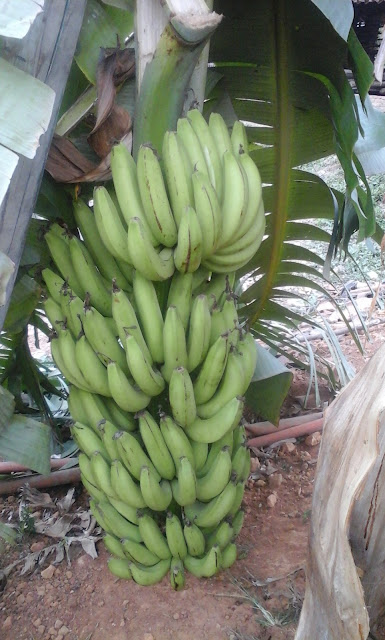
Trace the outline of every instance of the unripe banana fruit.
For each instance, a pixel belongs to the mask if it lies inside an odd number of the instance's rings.
[[[240,426],[246,391],[254,373],[258,353],[254,337],[244,329],[245,316],[240,315],[234,290],[238,270],[250,261],[264,238],[265,222],[261,177],[249,151],[245,125],[237,121],[230,132],[220,114],[211,114],[209,124],[197,109],[177,121],[177,131],[164,134],[161,158],[148,143],[139,147],[137,163],[122,143],[111,150],[111,166],[114,189],[95,188],[93,210],[78,199],[73,205],[78,230],[71,233],[54,223],[45,237],[60,276],[49,269],[43,270],[47,299],[43,305],[55,331],[51,344],[53,357],[71,386],[68,404],[75,423],[71,431],[78,446],[81,478],[91,498],[90,511],[106,533],[105,546],[112,556],[107,563],[113,575],[145,585],[156,584],[168,573],[173,590],[183,589],[188,573],[207,578],[232,565],[238,554],[234,543],[244,519],[241,503],[251,464],[244,428]]]

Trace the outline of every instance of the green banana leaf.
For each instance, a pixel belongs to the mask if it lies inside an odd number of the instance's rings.
[[[22,330],[26,325],[40,298],[41,290],[37,282],[25,274],[16,284],[13,290],[11,300],[4,323],[4,330],[9,332],[16,333]]]
[[[0,538],[1,538],[8,544],[14,545],[16,543],[17,533],[14,528],[13,528],[9,525],[0,522]]]
[[[96,84],[96,72],[97,64],[100,54],[100,47],[106,48],[111,47],[113,48],[117,46],[117,36],[123,45],[125,40],[133,30],[133,14],[129,11],[125,11],[115,6],[109,6],[101,3],[96,0],[88,0],[86,7],[83,23],[78,42],[75,58],[77,64],[91,84]]]
[[[328,295],[323,286],[320,256],[306,246],[307,240],[324,242],[326,248],[333,238],[315,224],[318,218],[335,220],[339,230],[332,237],[340,239],[351,231],[340,216],[347,208],[339,207],[333,194],[321,179],[295,167],[338,151],[348,184],[345,203],[352,203],[353,215],[359,219],[363,236],[374,231],[374,216],[369,190],[358,189],[360,179],[367,183],[353,149],[359,135],[356,100],[344,73],[344,64],[349,55],[358,63],[362,61],[362,70],[355,80],[363,97],[371,82],[371,64],[351,33],[352,11],[345,11],[349,3],[313,2],[309,0],[262,0],[254,4],[243,0],[235,5],[228,0],[215,3],[214,8],[226,16],[211,40],[210,61],[221,77],[215,88],[215,96],[207,106],[207,111],[216,110],[226,95],[231,99],[235,115],[245,122],[250,143],[250,152],[260,171],[264,186],[263,193],[267,215],[266,235],[257,254],[238,274],[245,282],[240,300],[244,305],[242,312],[256,332],[278,340],[283,335],[279,323],[289,326],[299,321],[285,307],[284,297],[288,287],[309,287]],[[234,32],[238,38],[234,46]],[[304,222],[313,218],[314,223]]]
[[[250,385],[246,394],[246,403],[249,408],[255,411],[257,415],[262,416],[277,426],[280,416],[280,409],[285,398],[289,390],[293,376],[293,374],[276,359],[267,349],[256,343],[258,355],[256,368]]]
[[[48,475],[50,471],[51,435],[51,430],[49,426],[31,418],[15,414],[10,420],[7,425],[0,429],[0,456],[6,460],[15,462],[44,475]]]

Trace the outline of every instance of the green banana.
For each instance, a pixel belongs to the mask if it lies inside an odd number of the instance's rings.
[[[204,555],[205,549],[205,539],[204,535],[197,525],[187,520],[185,523],[183,531],[184,531],[184,535],[187,545],[188,553],[190,556],[199,557]]]
[[[76,237],[72,236],[69,247],[72,262],[78,278],[82,286],[82,292],[88,292],[93,306],[104,316],[108,317],[112,317],[111,306],[111,301],[110,294],[106,287],[103,279],[96,267],[90,254],[83,243]],[[75,287],[69,283],[76,295],[79,295]],[[83,298],[85,296],[81,295],[79,297]]]
[[[196,484],[196,495],[197,499],[203,502],[207,502],[221,493],[229,481],[232,470],[232,462],[228,447],[224,446],[219,452],[207,474],[198,478]]]
[[[188,519],[200,527],[207,527],[214,526],[229,514],[230,511],[236,498],[236,486],[233,479],[231,479],[222,492],[208,503],[204,503],[197,501],[193,504],[185,507],[185,513]]]
[[[249,195],[248,204],[245,212],[243,221],[231,241],[232,243],[243,237],[249,231],[252,226],[257,226],[262,225],[265,229],[265,217],[262,196],[262,183],[259,171],[255,163],[249,155],[245,154],[239,156],[239,162],[246,176],[248,185]]]
[[[100,235],[107,248],[113,257],[131,264],[130,256],[127,247],[127,230],[123,225],[116,207],[106,188],[102,186],[99,186],[94,189],[93,197],[94,201],[94,211],[96,224]]]
[[[149,145],[144,144],[140,146],[137,157],[137,173],[139,189],[147,222],[154,236],[159,243],[167,247],[172,247],[176,244],[177,238],[177,228],[169,202],[161,168],[159,161],[155,152]]]
[[[149,467],[143,465],[140,475],[140,486],[144,500],[149,508],[155,511],[164,511],[169,505],[173,496],[170,484],[168,480],[161,480],[160,483]]]
[[[231,346],[236,346],[239,340],[239,332],[240,326],[234,296],[234,294],[230,293],[232,294],[227,294],[223,302],[222,309],[222,313],[226,329],[229,331],[229,341]]]
[[[116,496],[111,484],[111,475],[110,464],[106,462],[106,461],[102,453],[96,450],[91,454],[90,459],[90,466],[92,473],[96,486],[108,496],[108,498]]]
[[[170,567],[170,559],[164,559],[166,560],[161,560],[152,566],[148,567],[137,563],[129,563],[129,567],[133,578],[136,583],[145,586],[149,586],[161,581],[167,573]]]
[[[233,528],[229,521],[225,519],[216,527],[212,533],[208,535],[206,543],[206,548],[209,549],[215,544],[218,545],[221,550],[225,549],[232,539],[234,534]]]
[[[241,121],[237,120],[234,123],[231,134],[231,138],[232,148],[234,155],[239,155],[248,154],[248,142],[246,130],[244,125]]]
[[[163,378],[169,383],[173,370],[178,367],[186,367],[187,363],[187,351],[185,330],[177,309],[175,306],[169,306],[165,318],[163,333],[164,355],[164,363],[161,369]]]
[[[130,522],[135,525],[139,525],[139,519],[137,515],[137,508],[133,507],[126,502],[110,496],[107,497],[112,506],[125,518]]]
[[[157,246],[158,242],[152,233],[146,219],[140,195],[137,174],[137,166],[130,152],[124,144],[120,143],[112,148],[111,153],[111,170],[116,194],[122,214],[128,226],[131,217],[139,217],[142,222],[153,246]]]
[[[185,332],[187,329],[191,308],[192,282],[193,277],[191,273],[178,273],[180,272],[174,274],[173,278],[172,278],[167,301],[167,307],[175,306],[177,310]]]
[[[201,228],[202,236],[202,246],[201,253],[202,261],[214,253],[221,238],[221,231],[223,222],[220,204],[217,194],[210,181],[208,176],[199,171],[194,171],[192,178],[194,197],[194,208]]]
[[[81,473],[89,482],[97,488],[97,483],[94,477],[90,462],[90,458],[84,452],[80,452],[78,456],[78,462]]]
[[[68,325],[70,329],[73,334],[74,338],[78,338],[78,337],[83,331],[83,326],[82,324],[84,316],[84,301],[80,298],[71,293],[64,298],[62,295],[62,307],[63,311],[67,314],[68,321]]]
[[[106,245],[104,244],[96,223],[95,216],[91,209],[80,199],[73,201],[73,208],[75,219],[88,250],[101,274],[106,280],[110,282],[114,279],[119,287],[127,291],[131,291],[131,285],[129,281],[123,273],[115,259],[108,250],[106,252]]]
[[[189,439],[182,428],[178,425],[175,422],[171,417],[161,414],[160,421],[160,429],[167,446],[173,458],[177,470],[178,470],[181,457],[186,456],[189,460],[194,469],[195,467],[195,460],[193,450]]]
[[[107,563],[108,567],[112,574],[119,578],[128,580],[132,579],[132,575],[130,567],[131,566],[129,561],[120,557],[117,558],[113,557],[108,559]]]
[[[193,423],[188,427],[188,436],[193,440],[200,442],[204,442],[211,443],[216,441],[223,437],[227,432],[233,429],[238,425],[243,413],[244,401],[243,397],[237,396],[228,401],[218,412],[218,413],[210,418],[204,419],[197,417]]]
[[[214,545],[206,555],[201,558],[199,558],[189,555],[184,558],[184,566],[188,571],[197,577],[204,577],[208,578],[213,576],[219,571],[221,564],[221,553],[219,547]]]
[[[152,566],[156,564],[160,560],[158,556],[151,552],[144,544],[136,542],[129,538],[125,538],[127,539],[122,540],[122,545],[125,552],[129,559],[134,561],[140,563],[145,566]]]
[[[146,504],[144,500],[139,486],[132,477],[123,464],[119,459],[114,459],[111,464],[111,484],[115,494],[117,495],[120,500],[132,507],[137,509],[146,507]]]
[[[184,211],[188,207],[192,205],[193,201],[193,196],[190,171],[186,171],[184,164],[184,157],[180,142],[175,131],[166,131],[163,139],[162,152],[163,166],[173,213],[178,228],[180,227]],[[179,242],[179,233],[178,235],[178,244]]]
[[[104,544],[107,550],[114,556],[121,559],[126,559],[124,552],[123,547],[120,541],[114,536],[108,533],[103,538]]]
[[[132,217],[129,223],[128,232],[128,249],[130,257],[135,268],[146,278],[153,281],[161,281],[169,279],[172,275],[175,269],[172,250],[169,248],[164,248],[158,253],[151,243],[151,240],[141,220],[137,217]]]
[[[140,433],[148,454],[153,464],[162,478],[172,480],[175,476],[176,471],[173,459],[162,434],[160,427],[152,416],[148,411],[142,411],[138,415]]]
[[[119,456],[115,440],[113,440],[113,436],[117,433],[119,429],[113,424],[109,420],[103,419],[98,425],[98,429],[102,436],[102,440],[106,450],[109,456],[112,461],[116,460]]]
[[[257,348],[256,343],[253,336],[250,332],[246,332],[241,334],[240,339],[238,343],[238,350],[242,357],[242,364],[244,375],[245,387],[243,393],[245,393],[251,381],[254,374],[255,369],[257,362]]]
[[[197,405],[207,402],[214,394],[217,389],[225,369],[228,357],[229,345],[228,332],[218,337],[214,343],[209,349],[194,384],[194,392]]]
[[[234,542],[230,542],[225,549],[222,550],[221,555],[221,561],[220,559],[222,569],[228,569],[233,565],[237,558],[237,548]]]
[[[121,343],[124,345],[127,329],[133,335],[140,346],[147,359],[152,362],[152,358],[139,325],[139,322],[132,304],[129,298],[124,291],[113,285],[112,300],[112,315],[116,325]]]
[[[96,511],[102,515],[102,517],[108,526],[107,532],[111,533],[120,538],[129,539],[134,542],[139,543],[141,539],[138,526],[133,524],[125,519],[108,501],[97,503],[96,506]]]
[[[204,466],[207,460],[208,454],[208,450],[209,446],[208,443],[202,443],[191,440],[191,445],[193,452],[194,456],[196,473],[199,474]]]
[[[263,239],[264,230],[260,230],[260,231],[253,240],[251,244],[241,251],[234,255],[221,254],[218,252],[213,256],[211,256],[203,261],[202,263],[205,268],[209,269],[213,272],[227,274],[230,272],[234,272],[240,269],[250,261],[258,249]]]
[[[241,509],[240,508],[233,518],[232,524],[234,537],[237,537],[243,525],[245,514],[243,510]]]
[[[111,392],[109,387],[106,369],[94,351],[84,334],[77,339],[75,346],[75,355],[76,363],[82,375],[93,392],[103,396],[111,396]]]
[[[238,428],[234,429],[233,434],[233,446],[232,457],[233,457],[240,446],[245,446],[247,443],[246,428],[242,425],[241,424]]]
[[[99,502],[97,502],[93,499],[91,499],[89,504],[91,512],[94,517],[96,521],[102,528],[106,532],[112,535],[114,535],[113,531],[110,524],[108,523],[107,519],[104,518],[103,513],[99,507]]]
[[[72,258],[68,244],[63,238],[58,236],[55,232],[49,231],[45,235],[45,239],[48,245],[52,257],[56,265],[63,277],[70,287],[79,297],[83,298],[85,291],[78,277],[77,271]]]
[[[224,185],[221,210],[222,216],[222,228],[218,248],[225,244],[231,240],[244,219],[248,203],[248,187],[247,178],[239,162],[232,152],[228,151],[223,154],[223,183]]]
[[[235,351],[230,349],[229,355],[227,361],[225,370],[221,381],[216,392],[209,401],[197,406],[197,414],[200,418],[205,419],[212,417],[218,413],[224,405],[228,403],[235,396],[240,395],[246,391],[245,387],[242,363],[241,358]]]
[[[142,328],[145,340],[153,361],[161,364],[164,360],[163,337],[163,332],[164,322],[157,295],[153,282],[144,277],[139,271],[135,271],[133,279],[133,290],[135,303]]]
[[[187,113],[187,117],[198,138],[204,155],[211,184],[218,195],[218,198],[221,199],[223,185],[221,161],[218,152],[215,141],[213,137],[208,124],[202,114],[198,109],[192,109]]]
[[[81,481],[84,487],[91,497],[98,502],[103,501],[106,499],[104,492],[100,490],[97,486],[90,482],[88,478],[82,472],[81,475]]]
[[[244,483],[239,481],[236,485],[236,491],[233,503],[227,515],[233,517],[236,515],[240,508],[243,500],[244,492]]]
[[[220,274],[212,273],[209,280],[206,279],[196,291],[194,295],[205,294],[209,301],[210,311],[214,302],[221,304],[225,295],[232,292],[235,282],[235,273],[228,273]]]
[[[177,269],[180,273],[184,274],[196,272],[201,263],[202,257],[202,248],[203,242],[202,229],[197,215],[195,210],[192,206],[188,206],[182,211],[181,218],[178,230],[178,234],[177,243],[174,252],[174,262]]]
[[[178,139],[185,149],[191,165],[192,171],[196,170],[208,176],[208,170],[205,158],[199,139],[190,122],[187,118],[179,118],[177,124],[177,133]]]
[[[140,511],[138,513],[139,525],[139,529],[144,543],[149,550],[161,559],[167,559],[171,557],[171,553],[166,540],[154,518],[147,514]]]
[[[67,322],[67,318],[64,314],[61,305],[55,301],[52,297],[50,297],[43,301],[43,305],[44,311],[47,317],[50,322],[53,329],[57,329],[57,325],[64,326]]]
[[[217,441],[211,444],[208,453],[205,464],[198,470],[200,471],[196,473],[198,477],[203,477],[208,473],[211,468],[221,449],[225,446],[229,447],[230,456],[233,449],[234,431],[228,431],[224,436]]]
[[[61,277],[49,268],[42,269],[42,276],[46,285],[49,294],[57,304],[61,305],[61,296],[60,292],[65,282]]]
[[[82,414],[86,416],[85,424],[89,425],[99,436],[98,424],[105,419],[110,419],[110,416],[106,413],[104,404],[100,396],[80,389],[75,390],[73,387],[70,393],[71,406],[70,408],[74,418],[81,420]],[[73,405],[75,405],[75,412],[73,415]],[[78,414],[79,406],[80,408],[80,414]]]
[[[112,398],[105,398],[103,399],[105,410],[111,418],[111,422],[118,427],[122,431],[132,431],[132,432],[136,430],[136,424],[132,414],[124,411],[118,406]]]
[[[72,385],[69,395],[67,399],[68,404],[68,408],[72,419],[85,425],[89,428],[91,426],[89,423],[88,416],[82,404],[81,399],[83,391]]]
[[[168,512],[166,518],[166,535],[167,541],[172,557],[184,559],[188,552],[186,542],[184,537],[182,525],[177,515],[170,512]]]
[[[140,480],[141,476],[141,469],[145,466],[149,468],[153,473],[157,482],[160,480],[160,476],[137,440],[131,433],[125,432],[119,432],[113,437],[116,441],[120,459],[126,468],[136,480]]]
[[[237,474],[238,479],[241,481],[245,481],[248,479],[248,475],[247,471],[248,467],[248,462],[250,458],[250,451],[245,444],[238,447],[234,454],[232,458],[232,468],[233,472]],[[247,478],[243,476],[244,470],[247,474]]]
[[[232,151],[232,146],[230,134],[227,126],[222,116],[218,113],[212,112],[209,119],[209,128],[212,135],[214,139],[216,148],[222,164],[223,166],[223,158],[226,151]],[[223,199],[223,192],[222,197]]]
[[[177,478],[173,480],[171,484],[173,497],[178,504],[183,507],[194,503],[197,497],[197,482],[194,469],[187,457],[182,456],[179,461],[177,476]]]
[[[178,367],[173,370],[169,383],[169,399],[173,417],[178,424],[184,428],[189,427],[195,419],[197,414],[193,385],[188,371],[183,367]]]
[[[110,361],[107,366],[107,377],[110,394],[119,407],[125,411],[132,412],[139,411],[147,407],[151,399],[149,395],[145,394],[142,390],[136,387],[134,381],[129,379],[116,362]]]
[[[82,319],[84,332],[88,340],[96,353],[103,364],[107,366],[109,361],[116,361],[124,372],[128,374],[128,368],[124,349],[120,346],[110,326],[106,321],[106,319],[96,308],[91,307],[87,304],[84,309],[84,315]]]
[[[57,334],[58,338],[58,345],[60,353],[59,360],[61,356],[62,361],[63,373],[68,376],[68,371],[72,377],[68,379],[73,382],[80,388],[89,391],[94,391],[83,375],[76,361],[76,352],[75,348],[76,344],[74,338],[68,329],[58,328]],[[54,345],[54,350],[53,355],[58,355]],[[51,350],[52,348],[52,341],[51,342]]]
[[[202,294],[196,297],[193,303],[191,311],[190,320],[187,338],[187,367],[188,371],[193,371],[203,362],[207,354],[210,345],[211,325],[211,316],[206,295]]]
[[[183,589],[185,584],[185,578],[183,562],[180,558],[172,558],[170,568],[170,579],[172,588],[176,591]]]
[[[157,396],[164,390],[165,382],[160,372],[152,366],[152,362],[145,355],[133,334],[127,332],[124,343],[127,361],[130,372],[136,383],[144,394],[151,396]]]

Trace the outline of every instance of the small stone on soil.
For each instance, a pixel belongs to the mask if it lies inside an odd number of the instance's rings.
[[[30,549],[31,552],[34,553],[39,552],[45,548],[45,546],[46,546],[44,541],[39,541],[31,544]]]
[[[321,443],[321,433],[319,432],[315,432],[307,437],[305,440],[305,444],[309,446],[315,446]]]
[[[274,508],[277,502],[277,497],[275,494],[271,494],[267,497],[266,504],[267,502],[267,507],[271,509]]]
[[[269,486],[269,487],[273,489],[277,489],[282,483],[283,482],[283,478],[282,474],[278,473],[271,475],[268,480]]]
[[[49,565],[47,568],[42,571],[41,572],[41,577],[46,580],[48,580],[52,579],[53,576],[55,571],[55,567],[53,565]]]
[[[67,635],[69,633],[69,629],[64,625],[59,629],[59,634],[61,634],[63,636]]]
[[[286,442],[282,444],[281,450],[285,453],[293,453],[296,449],[296,447],[294,443],[290,442]]]
[[[41,618],[36,618],[38,619],[34,620],[32,624],[37,628],[41,623]]]
[[[154,636],[152,634],[146,633],[145,633],[143,637],[143,640],[154,640]]]
[[[258,458],[257,457],[253,457],[252,459],[251,457],[251,468],[250,466],[251,473],[255,473],[260,467],[260,463]]]
[[[174,620],[178,620],[179,618],[179,613],[175,613],[174,615],[173,613],[173,618]]]
[[[6,629],[10,629],[12,626],[12,616],[8,616],[5,620],[2,625],[2,628],[8,630]]]
[[[57,619],[54,624],[54,628],[57,630],[58,630],[63,626],[63,622],[59,619]]]

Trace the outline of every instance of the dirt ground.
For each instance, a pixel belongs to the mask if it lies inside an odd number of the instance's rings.
[[[187,576],[185,590],[173,592],[167,577],[155,587],[143,587],[114,578],[106,567],[107,555],[100,541],[97,545],[99,556],[94,560],[82,551],[74,548],[70,564],[65,560],[42,575],[48,564],[23,577],[18,566],[11,572],[0,594],[0,640],[64,640],[169,640],[173,638],[180,640],[291,640],[294,636],[304,594],[307,539],[311,509],[312,492],[318,449],[301,439],[292,447],[285,445],[257,452],[258,460],[248,484],[244,501],[245,523],[239,538],[239,559],[231,569],[207,580]],[[365,356],[361,356],[348,336],[341,340],[343,350],[358,371],[385,340],[385,329],[380,327],[372,333],[372,342],[366,344]],[[18,549],[7,548],[0,558],[0,568],[36,549],[52,544],[52,539],[42,536],[25,536]],[[294,380],[283,410],[284,417],[297,414],[308,383],[305,371],[294,370]],[[3,522],[12,510],[17,512],[17,497],[0,498],[0,513]],[[86,505],[87,497],[80,487],[74,508]],[[68,487],[50,491],[52,498],[64,496]],[[324,386],[321,391],[323,400],[331,401],[331,392]],[[325,347],[320,340],[314,347],[321,352]],[[311,404],[306,411],[315,411]],[[377,639],[385,640],[385,633]]]

